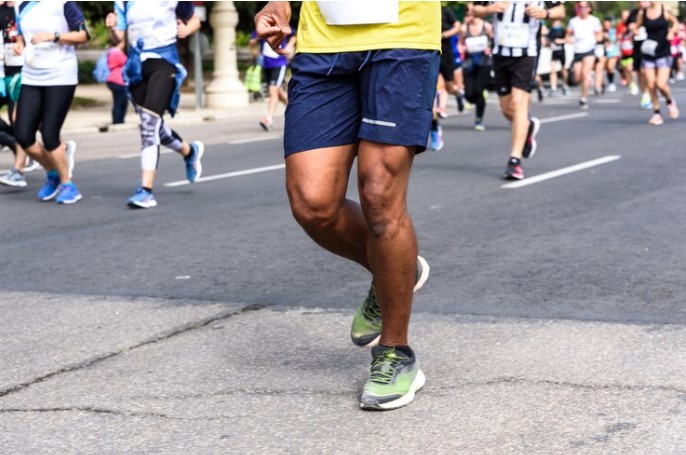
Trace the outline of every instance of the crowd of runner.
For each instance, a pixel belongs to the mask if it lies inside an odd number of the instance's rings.
[[[437,151],[445,146],[439,120],[448,116],[444,102],[447,92],[456,95],[458,114],[464,111],[463,96],[469,107],[474,106],[475,115],[474,128],[478,131],[486,131],[484,119],[489,86],[494,86],[500,99],[501,111],[513,124],[512,150],[504,175],[506,179],[524,179],[521,159],[531,157],[537,149],[536,137],[540,124],[534,116],[524,120],[524,107],[529,101],[529,93],[536,91],[538,100],[542,102],[547,97],[570,96],[570,86],[578,86],[578,108],[588,111],[594,97],[624,89],[627,95],[639,97],[639,107],[653,111],[647,121],[651,125],[662,125],[667,117],[672,120],[679,118],[679,110],[672,96],[669,84],[684,79],[684,56],[686,52],[686,27],[662,2],[638,1],[635,9],[623,11],[619,17],[596,17],[593,10],[593,2],[575,1],[575,15],[568,20],[548,13],[539,19],[526,13],[526,9],[538,2],[471,2],[467,5],[463,24],[447,6],[442,8],[442,47],[441,70],[437,83],[438,95],[430,137],[430,149]],[[519,25],[524,28],[521,47],[502,45],[504,39],[513,39]],[[453,72],[459,88],[454,90],[448,80]],[[543,2],[546,9],[560,6],[561,2]],[[507,65],[516,62],[503,57],[520,57],[515,69]],[[528,131],[521,147],[524,126],[528,120]],[[519,112],[518,120],[512,118],[513,112]],[[550,88],[545,91],[543,77]],[[484,20],[493,14],[493,22]]]

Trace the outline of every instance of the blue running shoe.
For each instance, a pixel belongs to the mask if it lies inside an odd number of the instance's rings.
[[[73,204],[77,202],[82,199],[82,196],[75,184],[70,182],[70,183],[60,185],[58,189],[59,193],[56,199],[57,204]]]
[[[439,151],[443,149],[444,145],[441,126],[438,126],[437,129],[431,131],[430,135],[431,139],[431,149],[434,151]]]
[[[38,195],[39,200],[44,201],[49,201],[56,197],[59,191],[60,181],[58,176],[52,176],[48,173],[43,187],[39,190]]]
[[[189,182],[194,183],[202,176],[202,165],[201,160],[204,153],[204,144],[199,141],[195,141],[190,144],[191,152],[185,159],[186,171],[186,175]]]
[[[153,208],[157,206],[157,202],[153,194],[142,188],[138,188],[136,192],[128,201],[127,205],[132,208],[145,208],[143,209]]]

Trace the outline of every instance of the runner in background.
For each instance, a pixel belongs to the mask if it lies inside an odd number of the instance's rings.
[[[647,34],[644,26],[637,26],[636,22],[640,11],[646,8],[650,5],[650,1],[638,1],[638,7],[630,11],[625,24],[632,34],[633,38],[633,53],[632,57],[634,76],[638,83],[639,91],[641,95],[640,102],[640,108],[648,110],[653,108],[650,95],[647,88],[644,74],[641,70],[642,54],[641,48],[643,43],[647,38]]]
[[[460,47],[465,49],[465,57],[463,65],[465,84],[465,95],[467,101],[475,106],[475,130],[484,132],[485,128],[483,121],[486,107],[486,100],[484,96],[492,68],[491,57],[491,43],[493,36],[492,25],[481,18],[474,17],[470,3],[465,18],[465,23],[461,30],[461,40]]]
[[[272,49],[267,41],[259,39],[254,32],[249,45],[258,47],[261,54],[261,65],[263,69],[263,76],[268,85],[268,90],[269,98],[267,104],[267,115],[260,120],[259,124],[265,131],[269,131],[273,123],[273,117],[276,111],[280,100],[286,106],[288,101],[287,93],[284,87],[284,82],[289,61],[295,53],[296,36],[294,33],[281,43],[281,48],[284,54],[278,54]]]
[[[567,26],[567,38],[573,41],[575,54],[573,66],[575,82],[580,85],[581,93],[579,100],[579,106],[583,111],[588,109],[588,98],[591,82],[591,72],[595,64],[596,58],[595,50],[597,42],[602,42],[602,26],[598,18],[591,15],[592,9],[590,2],[586,1],[576,2],[576,16],[570,20]]]
[[[16,12],[19,35],[14,46],[14,55],[25,55],[25,64],[22,70],[22,84],[17,106],[16,125],[15,129],[17,141],[27,154],[42,165],[47,173],[45,184],[38,193],[38,198],[43,201],[55,199],[58,204],[74,204],[83,197],[71,179],[76,145],[73,141],[62,142],[61,130],[72,103],[78,81],[78,64],[74,46],[87,42],[89,38],[84,17],[76,2],[70,1],[21,1],[16,4]],[[37,140],[37,133],[40,129],[42,140]]]
[[[595,55],[595,64],[593,68],[594,91],[594,95],[598,96],[604,93],[605,89],[605,69],[607,61],[606,48],[605,49],[606,44],[605,35],[602,31],[602,22],[601,25],[601,33],[597,42],[596,43],[594,51]]]
[[[494,35],[493,62],[496,90],[498,94],[501,111],[511,124],[510,156],[503,177],[507,179],[524,179],[524,174],[521,162],[522,158],[530,158],[536,153],[538,146],[536,138],[541,123],[538,119],[529,115],[530,95],[534,81],[540,44],[540,28],[542,20],[564,19],[565,12],[562,2],[556,1],[511,2],[504,1],[491,2],[474,2],[474,17],[494,16]]]
[[[548,38],[552,54],[551,62],[550,81],[551,88],[549,96],[554,97],[558,95],[559,84],[558,82],[561,78],[562,86],[562,93],[565,97],[568,93],[568,73],[565,47],[566,41],[566,31],[561,20],[553,20],[548,33]]]
[[[451,38],[451,45],[453,50],[454,60],[454,82],[457,92],[455,96],[457,104],[458,112],[462,112],[468,107],[465,103],[465,87],[463,65],[464,64],[463,55],[459,46],[460,39],[460,35],[459,33]],[[462,31],[462,25],[458,20],[456,24],[459,30]]]
[[[15,2],[0,2],[0,27],[3,45],[0,54],[2,61],[3,78],[0,82],[4,88],[6,96],[9,124],[4,124],[0,136],[0,144],[11,149],[14,155],[14,163],[12,168],[0,177],[0,184],[16,188],[25,188],[27,184],[24,173],[38,168],[38,163],[28,157],[20,145],[18,145],[15,136],[16,103],[18,99],[21,85],[21,74],[23,63],[23,56],[14,56],[13,47],[17,40],[18,34],[15,12]]]
[[[441,9],[441,46],[442,50],[441,54],[440,73],[445,89],[444,93],[439,92],[439,114],[443,117],[447,116],[446,110],[447,98],[442,94],[445,93],[456,97],[458,112],[463,112],[464,108],[463,94],[459,85],[462,83],[461,78],[461,70],[457,71],[456,56],[453,50],[454,42],[454,38],[459,34],[460,28],[460,24],[457,20],[453,12],[450,8],[443,6]],[[458,72],[458,81],[455,77]]]
[[[606,61],[606,71],[608,83],[607,88],[608,93],[614,93],[617,89],[615,82],[615,78],[620,52],[617,31],[613,24],[612,18],[606,17],[603,22],[603,34],[607,60]]]
[[[678,23],[673,13],[660,2],[652,1],[648,6],[640,11],[637,18],[637,27],[644,27],[646,31],[646,38],[641,47],[642,59],[642,70],[651,99],[654,112],[648,123],[655,126],[660,125],[664,122],[660,109],[659,91],[665,98],[670,119],[675,119],[679,117],[679,111],[675,101],[672,96],[668,81],[672,67],[671,44],[673,38],[678,32]]]
[[[674,82],[684,80],[682,51],[683,35],[683,25],[678,18],[679,22],[679,31],[674,36],[671,42],[671,51],[673,59],[673,64],[670,82]]]
[[[621,20],[617,25],[617,32],[619,39],[620,54],[619,67],[622,79],[621,80],[622,85],[628,87],[628,93],[633,96],[639,95],[640,92],[638,84],[635,79],[633,70],[634,64],[633,65],[634,46],[633,33],[627,24],[631,13],[627,10],[623,10],[621,16]]]
[[[160,144],[180,154],[184,159],[186,175],[189,182],[195,182],[202,174],[201,160],[204,152],[204,145],[199,141],[188,144],[164,122],[163,116],[166,111],[174,116],[180,100],[180,88],[187,73],[180,63],[177,48],[177,39],[186,38],[199,30],[201,23],[195,12],[192,2],[146,1],[133,2],[115,1],[115,13],[110,13],[106,18],[106,25],[110,30],[110,37],[117,42],[123,41],[127,32],[130,45],[128,60],[124,72],[129,85],[130,95],[141,121],[141,161],[142,175],[140,184],[133,196],[129,198],[127,205],[132,208],[152,208],[158,206],[153,190],[160,154]]]
[[[128,89],[123,76],[123,71],[126,64],[127,58],[125,51],[126,41],[122,40],[117,43],[112,43],[112,46],[108,49],[107,56],[107,62],[109,73],[106,82],[107,87],[111,92],[113,97],[112,120],[113,125],[125,123],[125,117],[128,107]]]

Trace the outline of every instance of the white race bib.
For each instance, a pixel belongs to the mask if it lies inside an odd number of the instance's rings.
[[[152,49],[156,49],[165,46],[160,36],[158,38],[153,31],[150,23],[141,23],[129,26],[128,32],[132,45],[137,45],[138,40],[143,39],[143,49],[147,50]]]
[[[488,47],[488,37],[485,35],[479,35],[481,36],[468,37],[465,41],[468,53],[472,54],[484,52]]]
[[[373,0],[364,2],[352,0],[347,1],[318,1],[317,3],[320,10],[328,25],[348,25],[397,23],[399,19],[399,0]]]
[[[14,50],[13,52],[14,44],[12,43],[6,43],[4,46],[4,50],[3,54],[4,56],[5,66],[23,66],[24,62],[24,55],[14,55]]]
[[[501,46],[513,48],[528,48],[530,36],[530,29],[528,24],[506,23],[500,22],[498,30],[498,45]]]
[[[634,48],[632,41],[628,40],[623,40],[620,45],[621,49],[621,50],[626,52],[633,51],[633,46]]]
[[[32,68],[37,69],[53,69],[58,67],[62,57],[62,47],[60,44],[52,42],[45,42],[34,45],[32,44],[28,44],[24,51],[27,64]]]
[[[279,54],[273,50],[269,43],[265,42],[264,41],[262,48],[262,55],[265,57],[271,58],[275,59],[279,57]]]
[[[605,48],[603,44],[598,44],[595,46],[594,53],[597,58],[601,58],[605,56]]]
[[[659,43],[658,42],[654,40],[647,39],[642,43],[641,48],[641,53],[644,55],[650,56],[654,57],[656,55],[656,51]]]
[[[647,33],[646,29],[642,25],[636,32],[634,36],[634,41],[642,41],[646,39],[647,39]]]
[[[551,50],[554,51],[558,51],[563,50],[563,46],[559,44],[557,44],[553,42],[552,44],[551,42]]]

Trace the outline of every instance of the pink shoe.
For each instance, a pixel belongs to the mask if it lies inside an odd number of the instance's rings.
[[[650,117],[649,124],[655,126],[662,125],[664,122],[663,118],[662,118],[661,114],[657,113],[655,113],[651,118]]]
[[[671,103],[672,104],[667,105],[670,119],[677,119],[679,116],[679,111],[675,101],[673,99]]]

